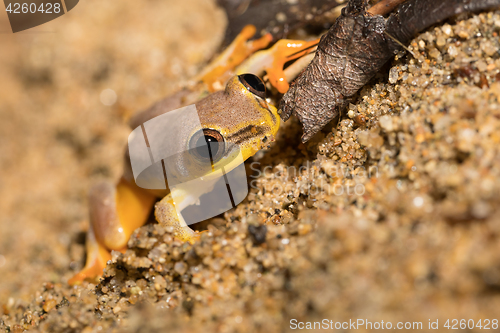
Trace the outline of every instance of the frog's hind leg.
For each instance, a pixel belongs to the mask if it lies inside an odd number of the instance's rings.
[[[94,186],[89,193],[89,206],[90,228],[88,234],[86,245],[87,251],[87,260],[84,269],[67,282],[71,284],[75,284],[80,282],[87,278],[91,279],[101,275],[107,261],[111,259],[110,250],[124,251],[128,241],[133,231],[144,224],[147,220],[156,197],[122,178],[116,187],[112,184],[108,182],[102,182]]]
[[[161,224],[168,227],[173,227],[173,233],[176,238],[182,241],[187,241],[192,243],[199,239],[200,233],[195,232],[189,227],[187,225],[183,219],[177,214],[172,196],[169,194],[160,201],[155,204],[155,216],[157,221]]]
[[[111,258],[110,252],[102,245],[97,242],[95,236],[93,229],[90,227],[87,233],[86,246],[87,257],[85,267],[78,273],[68,280],[68,284],[73,285],[80,283],[86,279],[90,279],[98,277],[102,274],[108,260],[112,259]]]

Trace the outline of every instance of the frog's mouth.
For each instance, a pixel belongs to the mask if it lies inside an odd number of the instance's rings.
[[[248,142],[255,141],[255,139],[259,140],[264,137],[268,130],[266,126],[261,126],[249,125],[230,135],[226,137],[226,140],[237,146],[244,146]]]
[[[225,152],[223,156],[217,161],[211,164],[211,169],[213,170],[202,177],[207,180],[218,178],[221,176],[220,172],[226,174],[243,164],[245,160],[244,157],[243,151],[241,150],[239,145],[231,143],[227,144],[226,142]]]

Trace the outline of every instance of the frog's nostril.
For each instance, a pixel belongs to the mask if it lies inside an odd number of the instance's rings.
[[[264,82],[257,76],[256,75],[247,73],[248,74],[243,74],[238,76],[239,79],[242,84],[251,92],[259,97],[265,99],[266,95],[266,88]]]

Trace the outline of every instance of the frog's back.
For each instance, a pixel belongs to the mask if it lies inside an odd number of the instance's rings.
[[[180,108],[188,104],[192,100],[194,92],[188,89],[183,89],[165,98],[152,105],[151,107],[138,113],[131,118],[128,123],[133,130],[145,122],[167,112]],[[196,95],[200,95],[197,92]]]

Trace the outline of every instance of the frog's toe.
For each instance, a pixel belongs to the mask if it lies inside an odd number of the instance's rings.
[[[288,82],[285,77],[284,67],[287,62],[294,60],[314,51],[319,41],[317,40],[310,41],[292,40],[280,40],[269,50],[273,55],[273,62],[271,67],[267,67],[266,70],[269,81],[280,93],[284,93],[288,90],[289,86]]]
[[[193,235],[189,241],[192,244],[200,240],[202,236],[202,234],[206,234],[210,231],[208,230],[204,230],[200,231],[195,231],[194,235]]]

